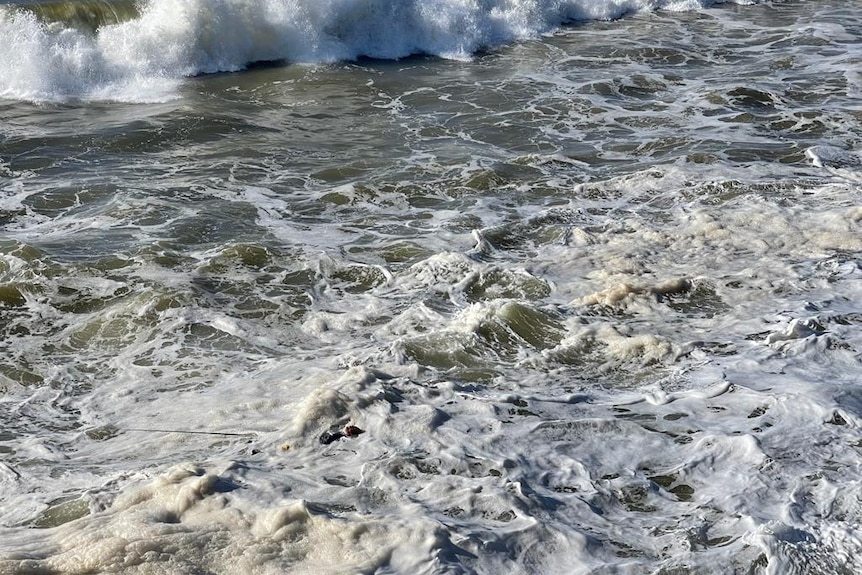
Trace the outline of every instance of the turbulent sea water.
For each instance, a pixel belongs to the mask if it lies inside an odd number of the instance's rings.
[[[862,572],[862,268],[862,0],[716,3],[691,0],[212,0],[0,2],[0,574],[728,574],[850,574]]]

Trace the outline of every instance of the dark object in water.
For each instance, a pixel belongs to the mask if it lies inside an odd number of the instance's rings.
[[[357,437],[365,431],[353,425],[346,425],[342,430],[324,432],[320,437],[321,444],[327,445],[343,438],[353,438]]]

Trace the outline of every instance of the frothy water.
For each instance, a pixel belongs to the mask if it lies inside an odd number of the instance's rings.
[[[748,573],[836,574],[860,571],[860,360],[862,216],[859,75],[862,3],[790,2],[742,6],[684,2],[286,3],[286,2],[45,3],[2,7],[0,74],[0,409],[0,573]]]
[[[127,0],[64,1],[0,5],[0,35],[6,39],[0,51],[0,97],[41,101],[80,99],[155,102],[175,97],[179,79],[198,74],[239,70],[253,63],[277,61],[313,63],[349,60],[363,57],[394,59],[420,54],[467,60],[479,51],[548,33],[567,21],[611,19],[642,10],[689,10],[713,3],[700,0],[569,0],[564,2],[544,0],[465,2],[453,0],[393,2],[381,0],[147,0],[138,4]]]

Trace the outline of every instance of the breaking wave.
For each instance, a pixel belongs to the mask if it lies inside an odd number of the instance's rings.
[[[628,13],[649,10],[697,10],[716,3],[710,0],[415,0],[400,2],[377,0],[149,0],[142,2],[93,0],[0,5],[0,33],[6,40],[0,47],[0,97],[17,100],[56,101],[75,99],[135,101],[158,101],[173,98],[181,78],[206,73],[237,71],[255,62],[325,63],[361,58],[396,59],[419,54],[466,60],[476,52],[546,33],[568,22],[616,19]]]

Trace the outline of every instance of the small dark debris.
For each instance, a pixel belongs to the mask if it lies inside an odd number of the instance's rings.
[[[833,416],[827,423],[834,425],[838,425],[842,426],[847,425],[846,420],[837,412],[833,412]]]
[[[343,438],[353,438],[357,437],[365,431],[353,425],[348,425],[342,429],[335,431],[328,431],[323,433],[320,437],[320,444],[327,445]]]

